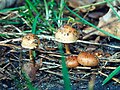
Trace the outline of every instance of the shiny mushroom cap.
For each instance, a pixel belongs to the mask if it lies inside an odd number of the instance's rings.
[[[79,32],[75,29],[68,25],[64,25],[64,26],[59,28],[57,32],[55,34],[55,40],[62,43],[72,43],[76,42],[76,41],[79,37]]]
[[[93,54],[92,54],[88,52],[81,52],[78,56],[78,58],[77,59],[80,64],[84,66],[88,66],[92,67],[93,66],[97,66],[99,62],[98,58]]]
[[[24,48],[30,49],[34,49],[38,47],[40,43],[40,42],[39,38],[35,35],[30,33],[30,34],[25,35],[22,39],[21,47],[22,46]]]

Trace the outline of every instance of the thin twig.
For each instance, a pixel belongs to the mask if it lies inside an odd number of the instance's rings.
[[[117,46],[106,44],[97,43],[88,41],[78,40],[75,42],[82,43],[89,44],[101,46],[106,46],[114,48],[120,48],[120,46]],[[40,39],[44,39],[42,38],[55,41],[55,38],[53,36],[45,35],[40,34],[42,35],[37,35]],[[21,35],[19,36],[23,35],[22,36],[27,34],[23,33],[13,33],[3,32],[5,33],[1,32],[0,33],[8,35]],[[7,41],[6,42],[10,42],[10,40],[15,41],[18,39],[11,39]],[[1,43],[5,42],[4,41],[3,41],[1,42],[0,43]]]
[[[38,70],[42,71],[40,70],[46,70],[50,69],[59,68],[59,66],[50,66],[48,67],[43,67]]]
[[[12,27],[15,28],[20,34],[22,32],[19,28],[13,25],[5,25],[4,28]]]
[[[56,75],[62,77],[62,74],[60,73],[54,72],[49,70],[45,70],[45,72]]]
[[[102,62],[107,62],[105,61],[112,63],[118,63],[119,62],[120,64],[120,59],[105,59],[107,60],[104,59],[99,61]]]
[[[0,43],[0,46],[6,46],[11,48],[15,48],[20,49],[22,48],[19,46],[17,46],[12,44],[8,44],[2,43],[4,44]]]
[[[113,70],[117,68],[118,67],[102,67],[102,69],[112,69]]]
[[[21,41],[23,39],[21,38],[17,38],[15,39],[9,39],[2,41],[0,41],[0,44],[11,42]]]
[[[91,67],[87,67],[80,66],[76,67],[76,69],[91,69]]]

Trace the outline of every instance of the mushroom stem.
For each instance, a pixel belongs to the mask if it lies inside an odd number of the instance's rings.
[[[69,44],[67,43],[65,43],[65,46],[66,54],[71,54],[69,47]]]
[[[32,62],[35,67],[35,61],[33,57],[33,53],[31,52],[33,52],[30,48],[29,53],[30,62]]]

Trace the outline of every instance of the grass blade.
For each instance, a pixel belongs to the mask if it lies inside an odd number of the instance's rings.
[[[117,12],[112,5],[109,0],[105,0],[114,13],[120,20],[120,17],[117,13]],[[114,1],[115,0],[113,0],[113,1]]]
[[[72,10],[67,7],[67,5],[65,5],[68,10],[80,19],[80,22],[84,22],[82,23],[87,24],[93,27],[97,30],[105,34],[106,35],[116,39],[120,40],[120,37],[114,35],[109,33],[110,32],[107,32],[103,30],[91,23],[86,20],[76,13],[72,11]]]
[[[23,71],[23,74],[25,78],[26,82],[26,84],[29,90],[39,90],[36,88],[34,88],[28,75]]]
[[[67,68],[65,59],[64,54],[62,47],[63,47],[62,44],[59,44],[59,48],[62,58],[61,56],[62,64],[62,71],[63,77],[65,88],[65,90],[71,90],[70,83],[69,75],[68,72],[68,68]]]
[[[109,75],[103,82],[102,85],[106,84],[111,78],[120,72],[120,66],[118,67],[110,74]]]
[[[39,17],[40,14],[39,14],[35,17],[32,28],[32,33],[35,34],[36,34],[36,29],[37,21]]]
[[[62,24],[62,20],[61,19],[63,15],[63,11],[65,3],[64,4],[64,0],[61,0],[60,5],[60,9],[58,10],[60,10],[58,18],[59,18],[58,22],[58,26],[59,28]]]
[[[11,8],[7,8],[0,10],[1,13],[5,13],[9,11],[18,10],[25,9],[25,6],[21,6],[19,7]]]
[[[35,11],[36,14],[40,13],[38,11],[34,6],[30,0],[26,0],[26,1],[29,5],[33,11]]]
[[[45,8],[46,16],[46,20],[49,20],[49,15],[48,6],[46,0],[44,0]]]

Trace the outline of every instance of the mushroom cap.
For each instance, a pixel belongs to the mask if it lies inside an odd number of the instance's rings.
[[[98,58],[93,54],[88,52],[81,52],[78,56],[78,58],[77,59],[80,64],[84,66],[92,66],[90,67],[94,66],[97,66],[99,62]]]
[[[63,25],[65,26],[60,27],[56,33],[55,34],[55,40],[62,43],[72,43],[76,42],[76,41],[79,37],[79,32],[75,29],[68,25]]]
[[[65,59],[67,60],[66,63],[67,67],[72,68],[77,67],[79,64],[77,60],[77,56],[69,56]]]
[[[35,35],[30,33],[26,35],[22,38],[22,42],[21,45],[23,48],[34,49],[38,47],[40,43],[40,41],[38,37]]]

